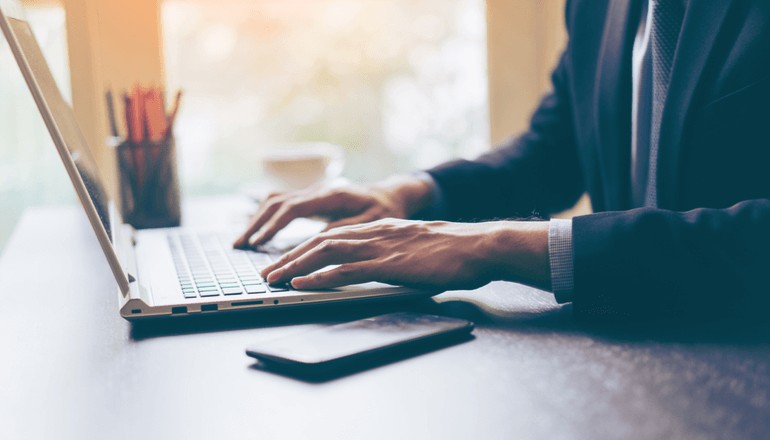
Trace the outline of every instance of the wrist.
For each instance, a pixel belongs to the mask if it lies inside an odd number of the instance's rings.
[[[487,264],[494,268],[493,279],[517,282],[547,290],[551,289],[551,280],[548,241],[549,222],[543,221],[529,221],[525,222],[515,221],[494,222],[493,232],[485,236],[486,255],[488,259]]]
[[[432,190],[429,184],[417,177],[405,175],[391,177],[374,185],[374,189],[381,192],[394,204],[400,207],[404,218],[410,218],[416,213],[427,208],[432,201],[431,198]]]

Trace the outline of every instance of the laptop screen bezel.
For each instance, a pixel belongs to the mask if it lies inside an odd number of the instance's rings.
[[[15,0],[0,0],[0,27],[8,43],[41,115],[78,197],[121,291],[126,296],[129,292],[129,278],[113,246],[111,239],[100,218],[98,212],[74,161],[71,156],[71,152],[60,130],[23,50],[11,25],[9,19],[17,20],[29,26],[28,22],[24,16],[22,6]],[[119,222],[111,226],[112,233],[116,234],[120,227]],[[89,177],[97,180],[102,188],[105,188],[97,174]],[[86,144],[81,147],[91,152]],[[109,195],[104,193],[105,197],[109,203]],[[47,62],[43,61],[47,67]]]

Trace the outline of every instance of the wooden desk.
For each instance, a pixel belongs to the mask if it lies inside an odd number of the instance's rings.
[[[770,344],[767,329],[740,331],[723,330],[624,332],[588,329],[574,322],[569,310],[557,307],[549,294],[511,284],[496,283],[473,292],[455,292],[437,296],[434,310],[476,320],[475,340],[327,382],[305,382],[252,368],[252,360],[244,355],[244,347],[254,341],[304,330],[308,327],[346,318],[334,313],[308,312],[290,317],[255,318],[232,328],[214,326],[204,332],[137,332],[117,314],[116,286],[81,210],[71,207],[29,209],[19,224],[0,262],[0,345],[3,353],[0,373],[0,439],[60,438],[311,438],[315,439],[410,438],[466,439],[561,438],[767,438],[770,434]]]

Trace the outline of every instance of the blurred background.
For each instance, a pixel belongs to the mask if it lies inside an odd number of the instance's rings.
[[[186,92],[175,129],[184,197],[239,192],[261,180],[260,153],[276,145],[305,141],[325,141],[340,145],[346,150],[345,176],[356,181],[373,181],[394,173],[426,168],[455,157],[473,157],[523,129],[540,95],[549,88],[548,75],[565,41],[563,26],[563,1],[506,0],[163,0],[25,0],[28,17],[62,91],[71,104],[100,165],[114,190],[114,159],[104,143],[108,130],[103,93],[109,88],[119,93],[138,83]],[[43,204],[75,204],[75,195],[4,39],[0,51],[0,251],[26,207]]]

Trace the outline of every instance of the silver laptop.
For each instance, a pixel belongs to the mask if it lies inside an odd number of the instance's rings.
[[[0,0],[0,25],[36,103],[118,285],[120,315],[127,319],[190,315],[272,307],[301,306],[320,303],[391,299],[397,297],[426,297],[436,293],[377,283],[368,283],[321,291],[296,291],[287,286],[268,286],[259,275],[259,270],[278,256],[267,252],[236,250],[231,248],[231,235],[215,232],[202,232],[179,228],[148,230],[135,230],[122,221],[104,189],[100,175],[71,108],[62,97],[36,40],[17,0]]]

